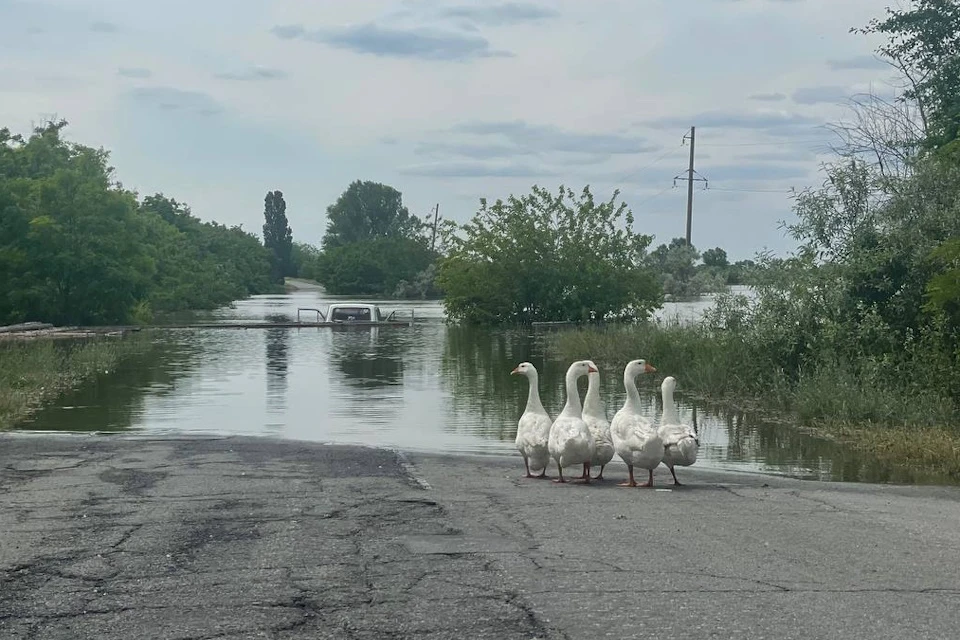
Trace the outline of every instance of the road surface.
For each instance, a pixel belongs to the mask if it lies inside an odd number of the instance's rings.
[[[734,638],[950,638],[960,634],[960,490],[949,488],[814,483],[759,475],[678,470],[688,486],[671,491],[614,487],[626,473],[621,464],[608,467],[609,482],[591,487],[523,479],[520,459],[399,454],[392,451],[253,438],[154,438],[0,434],[0,639],[320,639],[421,638],[425,639]],[[657,472],[659,488],[670,489],[667,470]]]

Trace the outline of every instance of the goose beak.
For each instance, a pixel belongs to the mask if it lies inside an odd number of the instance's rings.
[[[645,363],[645,367],[644,372],[647,373],[652,373],[657,371],[655,367],[654,367],[648,363]]]
[[[510,373],[510,375],[514,375],[519,373],[519,372],[518,368],[514,368]]]
[[[591,365],[588,365],[588,372],[591,373],[598,372],[598,369]]]

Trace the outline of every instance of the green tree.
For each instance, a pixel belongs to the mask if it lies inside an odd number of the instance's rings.
[[[376,182],[355,180],[327,210],[327,226],[322,245],[324,249],[381,238],[414,237],[421,231],[422,224],[416,216],[412,216],[402,202],[402,194],[392,187]]]
[[[271,254],[272,278],[274,282],[282,284],[284,277],[295,275],[292,260],[292,232],[285,213],[286,209],[286,204],[281,191],[276,190],[266,193],[264,212],[265,221],[263,228],[264,245]]]
[[[36,128],[28,140],[0,128],[0,290],[0,323],[33,320],[64,324],[106,324],[148,320],[154,311],[212,308],[270,287],[268,254],[256,237],[237,228],[201,222],[181,203],[158,194],[142,200],[115,183],[106,151],[65,141],[61,134],[67,122],[59,121]]]
[[[484,199],[472,220],[463,227],[463,238],[452,238],[453,249],[440,261],[438,283],[445,293],[444,302],[449,318],[470,323],[496,324],[541,321],[601,321],[614,317],[642,319],[662,303],[662,293],[644,258],[652,237],[632,232],[633,217],[625,203],[617,204],[618,192],[605,202],[596,202],[588,186],[578,195],[562,185],[555,195],[536,185],[530,194],[496,201],[492,206]]]
[[[0,204],[3,208],[3,230],[0,234],[0,273],[6,274],[5,294],[0,302],[0,321],[41,319],[60,324],[95,324],[127,320],[136,302],[145,295],[154,270],[140,241],[141,228],[133,194],[114,188],[106,151],[68,143],[60,135],[67,122],[60,121],[36,128],[27,141],[4,130],[0,134],[0,166],[5,167],[0,179]]]
[[[712,267],[726,268],[729,264],[725,250],[717,246],[716,248],[707,250],[703,252],[701,257],[704,265]]]
[[[884,34],[889,39],[877,49],[877,53],[890,62],[900,71],[908,86],[902,99],[917,104],[924,127],[925,146],[937,149],[945,146],[958,139],[960,132],[960,4],[955,0],[912,0],[907,8],[887,8],[885,19],[872,19],[866,27],[850,30],[862,34]]]

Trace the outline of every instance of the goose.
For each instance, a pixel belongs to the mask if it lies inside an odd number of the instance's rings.
[[[583,404],[582,416],[590,431],[595,443],[595,452],[591,461],[591,466],[600,466],[599,474],[592,479],[603,481],[603,469],[612,459],[615,453],[605,408],[601,402],[600,393],[600,375],[598,369],[593,361],[587,361],[597,370],[588,374],[588,387]]]
[[[624,370],[623,378],[626,395],[626,399],[622,408],[616,413],[611,422],[611,435],[615,450],[627,465],[629,474],[629,480],[618,485],[629,487],[653,487],[653,470],[661,463],[664,453],[663,443],[652,421],[640,413],[640,398],[635,379],[639,374],[656,372],[655,368],[641,358],[627,363]],[[638,485],[634,480],[634,466],[649,470],[648,482]]]
[[[529,386],[528,397],[525,409],[519,420],[516,438],[516,446],[523,458],[526,470],[525,478],[545,478],[550,458],[548,443],[552,422],[553,422],[541,403],[538,387],[539,376],[536,368],[531,362],[522,362],[511,371],[511,375],[524,375],[528,380]],[[543,470],[539,475],[532,475],[531,470]]]
[[[589,361],[582,360],[571,363],[565,375],[566,401],[563,409],[551,426],[548,444],[550,454],[557,464],[559,476],[554,482],[562,483],[566,482],[562,474],[563,467],[579,464],[584,464],[584,473],[580,479],[587,485],[590,481],[590,467],[595,448],[593,438],[587,425],[582,418],[582,408],[577,383],[579,378],[597,370]]]
[[[672,395],[676,385],[675,377],[667,376],[661,383],[661,393],[663,405],[661,420],[658,432],[664,446],[664,453],[662,461],[670,470],[674,480],[674,485],[681,486],[674,469],[674,465],[690,466],[696,461],[699,445],[699,441],[696,434],[688,425],[681,423]]]

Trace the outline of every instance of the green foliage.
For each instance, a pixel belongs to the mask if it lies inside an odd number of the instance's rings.
[[[291,250],[291,262],[294,273],[297,277],[315,280],[317,280],[321,271],[320,267],[322,254],[318,248],[310,244],[298,242],[293,242]]]
[[[953,0],[912,0],[908,8],[886,8],[886,18],[871,20],[866,27],[850,30],[864,34],[884,34],[889,39],[877,49],[878,53],[891,62],[901,71],[907,86],[903,98],[917,104],[922,115],[926,135],[925,146],[936,149],[957,140],[960,133],[960,4]]]
[[[348,186],[347,190],[327,210],[327,228],[323,240],[323,249],[334,248],[354,243],[370,241],[383,238],[410,238],[418,236],[421,230],[422,224],[416,216],[412,216],[402,202],[402,194],[392,187],[377,182],[356,180]]]
[[[284,277],[297,275],[292,260],[292,232],[286,217],[286,204],[281,191],[277,190],[267,193],[265,198],[263,234],[264,245],[271,254],[271,271],[272,281],[282,285]]]
[[[424,223],[403,206],[401,193],[390,186],[368,181],[354,181],[327,211],[328,223],[322,250],[314,263],[315,272],[309,276],[319,281],[329,293],[336,295],[352,295],[412,297],[435,297],[438,293],[431,268],[439,254],[431,249]],[[440,241],[445,237],[441,226]]]
[[[704,265],[708,267],[712,267],[723,268],[729,266],[726,251],[719,247],[718,247],[704,251],[701,257]]]
[[[936,271],[927,284],[926,289],[927,300],[924,307],[927,312],[942,312],[949,318],[954,327],[960,327],[960,237],[955,237],[948,240],[931,252],[930,257]]]
[[[618,192],[609,201],[597,203],[587,186],[579,196],[562,186],[555,195],[536,185],[530,194],[497,201],[491,206],[483,199],[478,213],[462,229],[464,237],[451,239],[452,251],[440,261],[438,281],[444,292],[447,315],[454,320],[483,324],[526,323],[537,321],[601,321],[612,318],[644,318],[662,303],[662,294],[644,258],[652,237],[632,232],[632,214],[623,203],[617,204]]]
[[[0,292],[0,324],[31,320],[84,325],[145,321],[156,311],[190,308],[210,308],[268,288],[269,257],[256,237],[237,229],[198,221],[179,203],[156,194],[138,203],[136,195],[113,183],[107,152],[64,141],[60,133],[67,123],[60,121],[36,129],[28,140],[0,129],[0,276],[5,285]]]
[[[401,283],[415,281],[434,261],[436,256],[422,239],[385,237],[325,248],[322,254],[317,279],[331,295],[392,296]]]
[[[649,254],[649,261],[654,270],[658,272],[660,281],[665,293],[677,297],[690,297],[708,293],[725,291],[728,285],[742,284],[746,276],[746,270],[741,262],[731,266],[728,262],[726,252],[721,248],[709,249],[701,255],[694,246],[687,246],[685,238],[673,238],[669,244],[661,244]],[[702,256],[703,263],[697,265]]]

